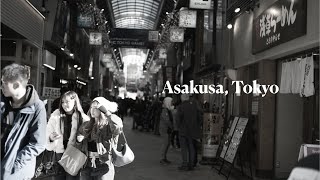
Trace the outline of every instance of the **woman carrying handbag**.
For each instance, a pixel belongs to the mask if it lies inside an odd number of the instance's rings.
[[[46,135],[47,143],[46,147],[47,151],[53,151],[53,153],[56,153],[56,159],[60,160],[68,145],[76,146],[76,140],[79,127],[82,123],[90,120],[90,118],[84,113],[82,108],[80,104],[80,101],[77,94],[73,91],[68,91],[62,95],[60,102],[59,108],[54,111],[51,115],[48,122],[47,127],[47,131]],[[66,174],[66,180],[75,180],[78,178],[67,173]]]
[[[117,144],[119,135],[122,131],[123,126],[122,121],[118,116],[114,114],[117,110],[118,106],[117,103],[108,101],[108,100],[102,97],[97,97],[92,101],[88,115],[92,119],[88,122],[83,123],[79,130],[79,134],[77,138],[78,142],[82,142],[83,146],[86,146],[86,150],[88,157],[87,163],[84,168],[80,172],[80,180],[114,180],[115,171],[114,166],[112,160],[112,147],[117,147]]]

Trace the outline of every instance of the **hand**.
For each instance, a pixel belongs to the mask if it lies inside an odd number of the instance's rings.
[[[107,151],[103,144],[101,143],[97,143],[97,151],[99,155],[101,155],[107,153]]]
[[[51,141],[54,141],[62,137],[60,136],[62,135],[60,135],[55,132],[51,133],[49,137]]]
[[[84,136],[82,135],[78,135],[77,137],[77,141],[80,142],[82,142],[84,138]]]

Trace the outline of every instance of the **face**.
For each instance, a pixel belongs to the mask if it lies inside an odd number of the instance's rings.
[[[91,115],[93,118],[97,118],[100,117],[101,113],[101,112],[98,108],[98,103],[97,102],[93,102],[91,105],[90,110]]]
[[[68,96],[66,98],[65,96],[62,100],[62,107],[66,113],[73,111],[73,110],[75,106],[75,101],[74,99],[70,99],[72,98]]]
[[[5,97],[12,97],[14,93],[15,94],[17,90],[18,89],[13,87],[17,84],[17,82],[11,83],[13,82],[4,81],[2,78],[1,81],[1,88],[3,93]]]

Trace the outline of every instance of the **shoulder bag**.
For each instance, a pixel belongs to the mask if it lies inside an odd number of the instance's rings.
[[[124,139],[125,143],[121,145],[123,146],[122,147],[120,151],[117,150],[117,146],[111,145],[112,149],[112,161],[114,165],[114,166],[119,167],[126,165],[132,162],[134,162],[133,161],[135,157],[133,152],[130,147],[129,147],[123,131],[121,133]]]

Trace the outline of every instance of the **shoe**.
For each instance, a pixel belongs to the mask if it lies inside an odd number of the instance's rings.
[[[160,164],[167,165],[171,163],[171,162],[166,159],[162,159],[160,162]]]

